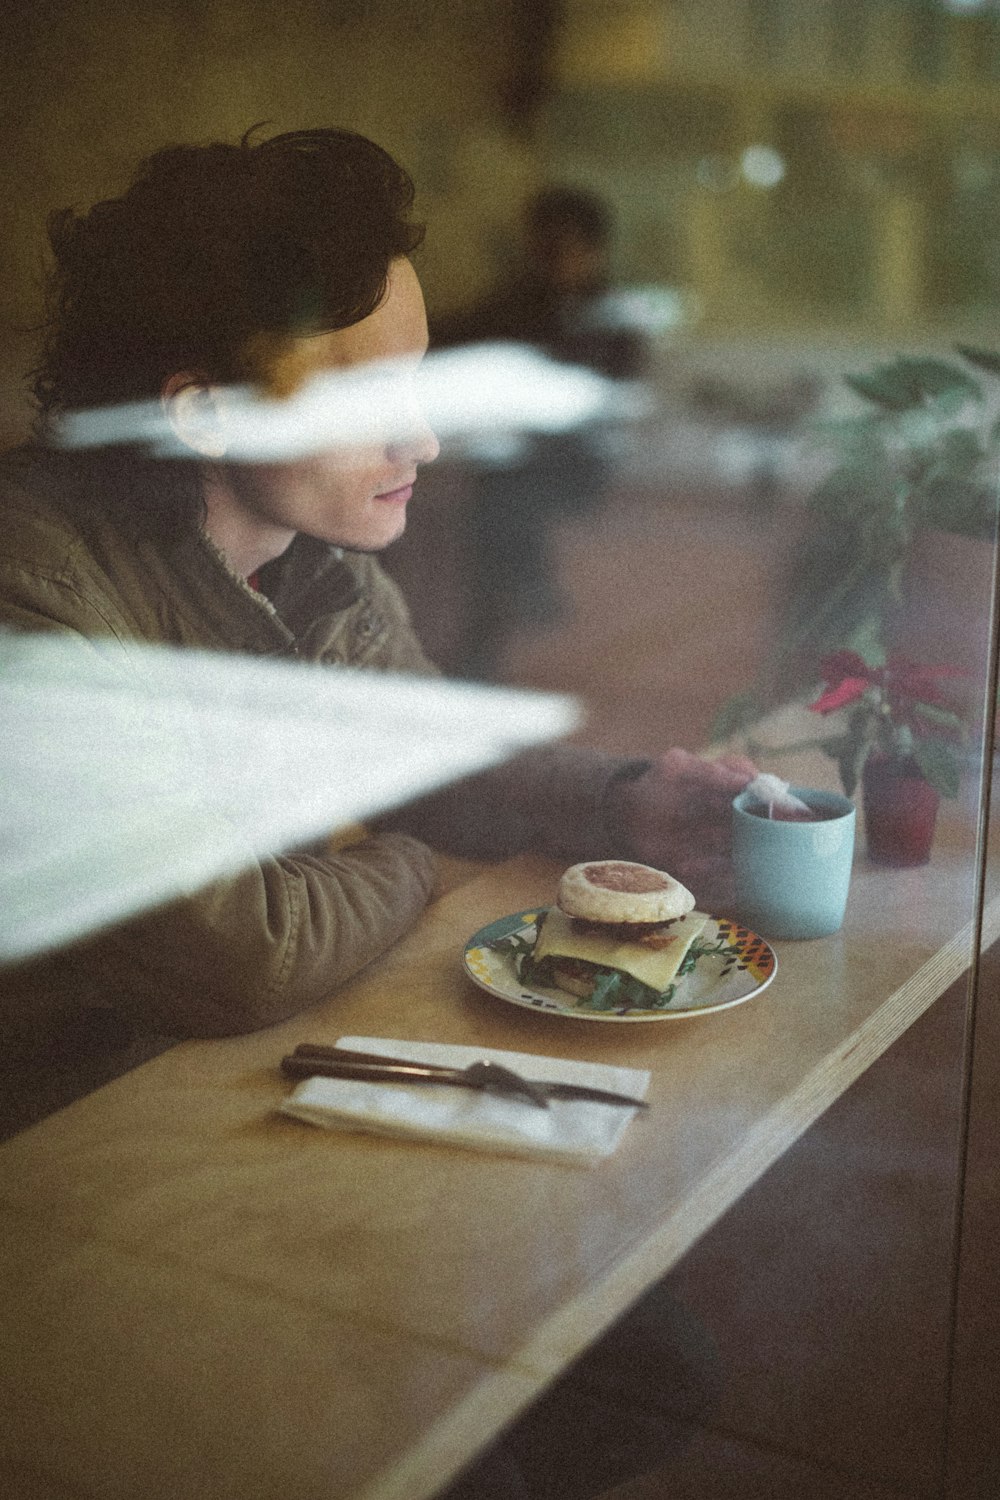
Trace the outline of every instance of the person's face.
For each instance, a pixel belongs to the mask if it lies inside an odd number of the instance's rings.
[[[543,234],[537,234],[529,241],[531,258],[537,272],[553,291],[563,295],[588,292],[602,280],[607,270],[607,253],[604,246],[590,238],[581,230],[572,225],[565,225],[559,229]]]
[[[405,420],[404,435],[361,446],[343,446],[286,463],[231,465],[226,471],[232,517],[248,540],[256,535],[273,557],[299,532],[356,551],[379,551],[398,538],[405,528],[407,505],[420,463],[432,461],[438,455],[439,444],[419,411],[407,375],[412,378],[429,342],[426,315],[420,283],[408,258],[398,258],[390,266],[386,296],[374,312],[351,327],[289,341],[269,373],[271,387],[287,391],[313,375],[359,369],[374,362],[394,361],[397,372],[388,386],[395,409],[386,415]],[[210,501],[208,530],[213,531]]]

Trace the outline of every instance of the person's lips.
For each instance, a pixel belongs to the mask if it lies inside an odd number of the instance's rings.
[[[405,504],[411,498],[413,487],[413,481],[389,491],[377,494],[374,498],[379,501],[400,504]]]

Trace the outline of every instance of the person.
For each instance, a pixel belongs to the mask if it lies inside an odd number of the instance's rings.
[[[414,364],[428,347],[427,319],[412,256],[422,235],[411,219],[413,183],[384,149],[352,131],[321,128],[229,143],[164,148],[146,159],[123,195],[50,221],[54,262],[46,340],[33,381],[40,415],[35,438],[0,462],[0,629],[54,633],[119,661],[136,642],[419,673],[431,672],[400,595],[377,558],[401,534],[419,468],[438,454],[434,434],[410,420],[405,435],[280,462],[236,462],[228,453],[222,414],[234,382],[287,393],[314,372],[358,369],[386,357]],[[389,946],[416,920],[434,890],[436,850],[498,858],[531,847],[564,859],[620,855],[667,867],[707,899],[712,880],[725,875],[729,803],[756,769],[742,758],[712,762],[675,749],[637,761],[569,744],[537,750],[415,802],[354,835],[259,860],[239,874],[0,973],[7,1062],[17,1058],[17,1035],[37,1046],[58,1037],[63,1053],[124,1046],[128,1035],[174,1038],[226,1035],[267,1026],[316,1004]],[[61,413],[158,398],[189,458],[155,458],[123,443],[85,454],[47,441]]]
[[[230,144],[167,147],[147,159],[124,194],[78,214],[65,210],[49,224],[54,260],[47,337],[33,381],[40,414],[36,440],[4,456],[0,481],[3,545],[0,563],[0,626],[128,645],[129,640],[421,673],[433,671],[411,627],[405,604],[376,559],[402,532],[418,469],[439,452],[435,435],[413,418],[401,438],[271,462],[227,462],[220,415],[234,381],[287,391],[314,372],[357,369],[384,358],[418,362],[429,343],[424,302],[411,257],[423,234],[410,217],[413,183],[386,151],[354,132],[319,128]],[[268,1025],[313,1005],[396,940],[418,917],[433,889],[435,849],[498,858],[530,846],[564,859],[621,853],[663,865],[691,885],[724,869],[730,798],[754,772],[748,762],[709,762],[676,750],[637,763],[568,744],[535,752],[491,773],[468,779],[381,821],[350,847],[291,852],[5,975],[5,1019],[52,1020],[108,1001],[137,1028],[173,1037],[232,1033]],[[190,460],[155,458],[123,444],[95,452],[70,451],[44,441],[61,413],[159,397]]]
[[[604,300],[612,288],[610,256],[615,229],[611,206],[589,189],[553,183],[532,194],[524,205],[520,255],[515,267],[471,307],[441,320],[435,331],[435,343],[526,342],[562,361],[586,366],[612,378],[632,378],[643,374],[647,361],[646,342],[634,327],[622,325],[608,315]]]
[[[522,433],[511,446],[473,445],[464,466],[468,497],[463,514],[465,535],[464,558],[468,571],[468,616],[455,669],[466,677],[490,681],[502,671],[504,647],[513,629],[556,623],[569,608],[556,585],[552,539],[559,520],[587,516],[601,505],[611,480],[611,467],[598,432],[583,427],[566,431]],[[646,373],[649,356],[646,336],[609,315],[608,295],[612,287],[610,261],[614,224],[610,205],[588,189],[553,183],[530,196],[524,208],[520,258],[514,268],[473,307],[441,319],[432,330],[434,347],[506,343],[530,347],[561,363],[583,367],[613,380],[638,379]]]

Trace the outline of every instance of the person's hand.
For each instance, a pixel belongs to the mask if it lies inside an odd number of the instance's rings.
[[[757,775],[757,766],[744,756],[730,756],[710,760],[676,748],[656,757],[644,775],[614,787],[607,814],[610,826],[618,824],[637,860],[670,873],[693,892],[700,908],[723,916],[731,905],[732,893],[730,860],[732,800]]]

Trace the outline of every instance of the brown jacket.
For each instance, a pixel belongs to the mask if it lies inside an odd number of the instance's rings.
[[[569,860],[612,851],[599,828],[601,799],[620,762],[598,752],[565,746],[529,754],[482,777],[471,778],[386,819],[373,835],[349,848],[278,854],[228,879],[68,947],[0,973],[0,1000],[6,1033],[46,1031],[86,1007],[112,1008],[143,1032],[175,1037],[228,1034],[266,1026],[324,999],[341,983],[392,944],[416,919],[431,893],[435,866],[430,844],[452,852],[493,858],[531,845]],[[114,469],[104,460],[23,448],[0,459],[0,628],[62,632],[114,655],[138,641],[403,671],[430,672],[398,590],[371,556],[347,555],[302,535],[265,573],[266,598],[232,574],[191,513],[186,523],[167,525],[137,518],[146,485],[163,485],[166,467]]]

